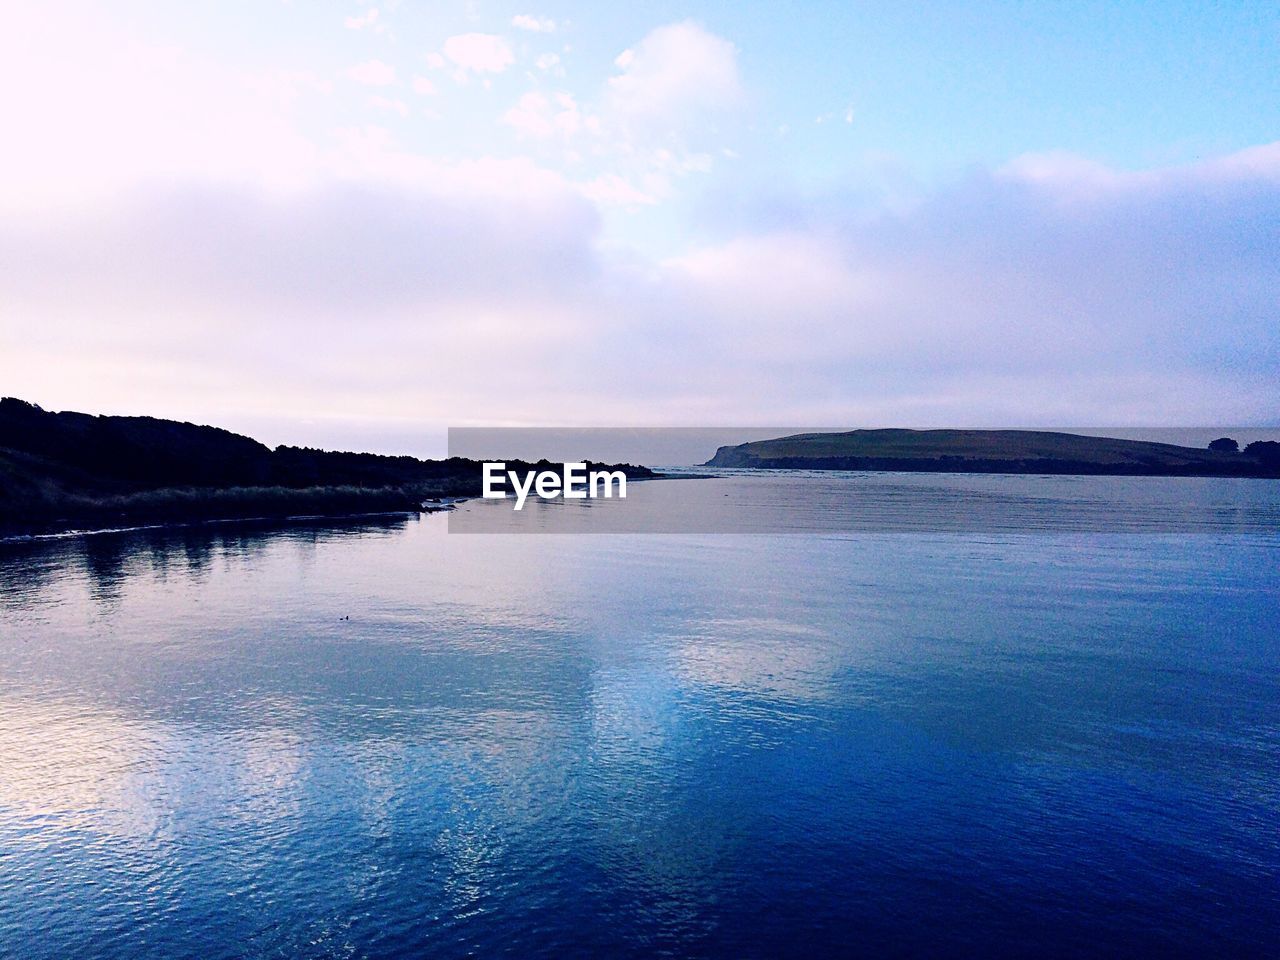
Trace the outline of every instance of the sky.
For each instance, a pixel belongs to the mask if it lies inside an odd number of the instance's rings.
[[[1280,7],[1247,3],[666,3],[160,2],[52,3],[12,8],[0,41],[0,391],[52,408],[163,416],[229,426],[269,441],[423,453],[449,425],[1171,426],[1280,424]]]

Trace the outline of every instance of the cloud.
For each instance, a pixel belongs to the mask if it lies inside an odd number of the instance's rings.
[[[733,44],[689,20],[657,28],[644,37],[636,47],[624,51],[615,62],[620,71],[608,81],[613,108],[631,118],[648,122],[683,122],[703,111],[736,106],[744,97],[737,64],[737,53]]]
[[[556,22],[551,19],[522,14],[513,17],[511,23],[515,28],[532,32],[549,33],[556,31]]]
[[[860,277],[858,268],[843,256],[839,244],[824,236],[797,230],[738,238],[720,246],[701,249],[667,262],[675,275],[685,278],[703,300],[717,308],[736,310],[745,302],[751,304],[750,314],[761,317],[774,316],[781,321],[803,319],[817,320],[838,313],[853,314],[876,302],[874,277]]]
[[[846,124],[852,124],[855,116],[852,106],[850,106],[841,111],[832,111],[816,116],[814,122],[819,125],[834,121],[838,116]]]
[[[391,84],[337,97],[316,70],[246,71],[122,33],[108,20],[76,31],[34,15],[22,30],[0,35],[0,88],[40,93],[9,98],[0,171],[0,376],[6,390],[54,407],[175,414],[211,423],[270,409],[282,417],[364,416],[418,423],[493,421],[626,423],[795,422],[863,425],[1274,422],[1280,366],[1280,142],[1183,166],[1128,172],[1063,152],[1028,155],[880,206],[844,191],[790,193],[771,169],[737,169],[731,197],[708,193],[696,208],[703,237],[678,255],[649,258],[600,233],[619,208],[643,210],[637,222],[679,232],[678,213],[651,209],[679,177],[707,170],[726,145],[708,132],[744,98],[731,44],[686,23],[658,29],[632,48],[596,98],[535,89],[505,117],[543,155],[579,149],[588,156],[572,180],[524,157],[446,161],[407,146],[369,117],[370,102],[404,128]],[[303,134],[316,105],[333,121]]]
[[[402,117],[407,117],[410,111],[408,105],[403,101],[398,99],[379,96],[376,95],[369,98],[369,104],[379,111],[394,113]]]
[[[429,164],[366,143],[366,150],[383,153],[381,166],[359,157],[365,178],[335,177],[311,188],[278,194],[230,184],[153,185],[121,196],[115,208],[0,222],[0,298],[7,306],[0,320],[0,374],[9,390],[71,406],[169,408],[165,393],[204,419],[266,410],[297,416],[329,406],[316,390],[323,379],[329,398],[389,410],[383,401],[354,395],[376,387],[418,412],[452,402],[447,395],[486,369],[514,371],[512,386],[530,395],[591,321],[573,302],[598,271],[594,240],[599,225],[593,207],[568,184],[521,161],[484,161],[453,165]],[[46,374],[9,380],[8,375],[36,359]],[[90,398],[75,384],[96,371],[104,375]],[[56,292],[44,284],[59,273],[63,278]]]
[[[734,45],[690,21],[658,27],[614,60],[619,72],[610,77],[592,105],[592,115],[598,118],[598,134],[592,147],[594,154],[610,157],[611,173],[625,183],[638,184],[637,191],[651,201],[674,196],[676,182],[693,173],[707,173],[713,168],[712,156],[723,153],[734,126],[733,115],[745,101]]]
[[[378,23],[379,17],[379,8],[373,7],[363,14],[344,18],[344,25],[347,29],[360,30],[371,27],[376,30],[381,27]]]
[[[537,137],[548,137],[555,131],[550,117],[551,105],[549,99],[540,92],[533,91],[523,94],[514,106],[503,115],[504,122],[525,134]]]
[[[331,82],[306,69],[250,70],[209,60],[193,49],[154,42],[122,30],[114,19],[92,7],[98,18],[53,17],[32,8],[14,29],[0,32],[0,89],[10,93],[5,98],[5,146],[0,152],[0,214],[11,208],[65,207],[112,202],[120,187],[143,178],[237,178],[276,185],[294,182],[314,165],[315,142],[299,133],[291,114],[305,103],[316,106],[333,91]]]
[[[443,56],[462,72],[485,73],[501,73],[515,61],[512,51],[506,40],[498,35],[478,33],[468,33],[448,37],[443,46]]]
[[[550,97],[538,91],[530,91],[521,96],[515,105],[503,115],[503,121],[525,136],[543,139],[558,135],[568,139],[584,129],[598,130],[598,119],[592,116],[584,116],[572,94],[564,92],[554,94]]]
[[[562,159],[578,169],[585,160],[595,166],[594,175],[582,188],[586,195],[608,205],[634,209],[675,195],[674,183],[690,174],[711,172],[714,157],[725,149],[713,127],[716,113],[740,104],[742,97],[733,45],[690,22],[661,26],[616,59],[621,71],[607,80],[598,93],[581,105],[570,93],[549,93],[537,88],[526,93],[501,118],[525,140],[562,140],[566,148]],[[557,76],[564,74],[557,54],[543,54],[534,65]]]
[[[1126,174],[1072,158],[1029,158],[925,192],[910,206],[872,214],[835,196],[794,200],[785,213],[742,223],[729,239],[656,263],[602,248],[594,204],[645,205],[649,190],[610,173],[578,187],[525,161],[434,162],[399,149],[383,130],[352,130],[327,179],[281,196],[230,184],[150,185],[91,212],[41,211],[0,221],[0,375],[10,390],[50,405],[174,410],[216,420],[233,408],[319,416],[345,413],[447,422],[522,419],[535,422],[806,422],[861,425],[1257,422],[1275,417],[1274,385],[1280,374],[1280,333],[1273,319],[1280,279],[1280,147],[1266,147],[1185,167]]]
[[[422,96],[431,96],[437,93],[436,85],[429,78],[418,75],[413,77],[412,88],[415,93]]]
[[[650,206],[658,202],[656,197],[640,190],[629,181],[615,174],[604,174],[582,185],[580,189],[583,195],[597,204],[626,207]]]
[[[346,75],[355,82],[367,86],[389,86],[396,83],[396,72],[394,67],[380,60],[375,59],[353,66],[346,71]]]
[[[899,418],[910,415],[937,423],[964,417],[1006,424],[1226,420],[1275,416],[1263,384],[1280,372],[1280,340],[1268,306],[1280,292],[1280,270],[1264,254],[1280,240],[1280,154],[1264,149],[1187,167],[1127,175],[1075,158],[1026,158],[1000,171],[974,174],[900,211],[868,217],[830,201],[796,205],[792,227],[749,234],[666,264],[709,342],[754,357],[754,375],[763,383],[777,382],[784,371],[804,371],[807,392]]]

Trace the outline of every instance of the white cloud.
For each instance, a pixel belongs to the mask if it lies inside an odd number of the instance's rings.
[[[274,101],[281,108],[291,107],[306,95],[311,94],[327,95],[333,92],[333,83],[310,71],[292,70],[274,70],[263,74],[252,75],[246,78],[246,84],[259,95]]]
[[[501,118],[524,137],[545,140],[557,137],[567,141],[585,132],[591,135],[588,143],[576,142],[561,156],[564,162],[577,166],[587,156],[597,167],[586,193],[610,204],[633,208],[671,197],[675,180],[712,170],[712,156],[725,148],[713,114],[743,101],[733,45],[688,21],[657,28],[615,60],[621,71],[606,82],[598,95],[582,107],[566,93],[554,94],[536,90],[525,95]],[[563,73],[557,54],[543,54],[534,65],[557,76]]]
[[[677,153],[664,148],[660,148],[649,154],[649,159],[654,169],[662,173],[680,175],[691,173],[709,173],[713,167],[714,162],[712,157],[705,153],[691,153],[685,152]]]
[[[854,117],[854,112],[852,106],[848,106],[842,111],[832,111],[818,115],[815,119],[815,123],[820,125],[834,120],[839,116],[845,124],[852,124]]]
[[[736,50],[732,43],[707,31],[691,20],[656,28],[634,48],[623,52],[615,61],[621,72],[609,80],[609,89],[615,109],[633,118],[663,122],[683,121],[703,110],[730,107],[742,102],[743,92],[738,70]]]
[[[670,182],[728,154],[712,123],[670,125],[742,100],[731,46],[678,24],[675,39],[655,32],[622,58],[617,82],[590,101],[547,90],[517,104],[519,129],[549,155],[581,150],[587,169],[570,180],[526,158],[448,162],[398,143],[400,89],[386,84],[332,97],[317,68],[247,72],[188,47],[144,42],[110,19],[74,29],[33,13],[20,31],[0,32],[0,89],[8,90],[0,177],[0,380],[6,390],[52,406],[186,413],[216,422],[232,405],[313,414],[493,419],[512,416],[511,395],[544,422],[850,421],[1000,423],[1258,421],[1274,418],[1280,342],[1274,311],[1280,279],[1280,143],[1180,167],[1129,173],[1063,153],[1022,157],[1005,167],[917,193],[912,204],[876,211],[841,196],[798,197],[741,161],[731,202],[708,195],[697,210],[725,239],[661,262],[603,241],[601,208],[643,208],[663,198]],[[703,50],[699,66],[672,61],[672,49]],[[304,127],[318,105],[330,121],[320,132]],[[370,108],[389,111],[385,126],[368,123]],[[502,397],[475,370],[510,387]]]
[[[437,52],[431,52],[426,55],[425,60],[429,68],[434,70],[443,69],[446,62],[443,56]]]
[[[522,134],[542,139],[557,135],[567,138],[572,137],[585,127],[593,130],[598,128],[598,120],[590,116],[584,116],[573,96],[565,92],[556,93],[550,97],[538,91],[530,91],[521,96],[515,105],[503,115],[503,120]]]
[[[555,131],[550,120],[551,105],[548,98],[540,92],[532,91],[521,96],[515,105],[504,114],[503,121],[525,135],[537,137],[548,137]]]
[[[349,78],[359,84],[370,86],[386,86],[393,85],[396,81],[396,72],[394,67],[380,60],[374,59],[349,68],[346,73]]]
[[[675,275],[687,278],[699,297],[724,314],[746,309],[744,315],[768,321],[754,325],[754,333],[763,335],[770,350],[812,351],[814,343],[785,344],[785,337],[778,336],[789,319],[799,325],[828,323],[831,318],[855,316],[877,302],[877,278],[860,275],[858,267],[847,261],[839,243],[830,238],[800,230],[738,238],[722,246],[702,249],[667,263]]]
[[[511,23],[515,28],[532,32],[547,33],[555,32],[556,22],[551,19],[522,14],[513,17]]]
[[[595,203],[612,206],[630,207],[649,206],[657,203],[657,198],[635,187],[631,182],[616,174],[605,174],[581,185],[580,190],[583,195]]]
[[[515,61],[511,48],[505,39],[498,35],[478,33],[469,33],[448,37],[443,46],[444,57],[457,66],[460,71],[479,73],[501,73]]]
[[[414,92],[422,96],[430,96],[436,94],[437,90],[436,85],[429,78],[418,75],[413,78],[412,84],[412,88]]]
[[[379,11],[377,7],[373,7],[361,15],[344,17],[344,25],[347,29],[360,30],[371,27],[378,29]]]
[[[510,418],[512,395],[547,422],[749,421],[1008,424],[1246,422],[1273,417],[1280,339],[1273,312],[1280,267],[1270,253],[1280,242],[1280,148],[1260,149],[1183,168],[1099,177],[1090,164],[1060,162],[1058,174],[978,173],[923,197],[910,209],[869,217],[830,197],[769,206],[763,226],[665,262],[610,258],[598,241],[597,205],[643,206],[654,198],[647,184],[612,172],[575,186],[525,160],[445,164],[405,151],[383,129],[352,129],[316,183],[274,197],[253,185],[194,177],[186,184],[157,180],[102,207],[32,211],[0,219],[0,379],[10,391],[52,406],[166,411],[175,400],[210,420],[232,404],[325,416],[350,411],[379,417]]]
[[[384,97],[375,95],[370,97],[369,101],[371,106],[381,111],[394,113],[402,117],[407,117],[409,113],[409,107],[404,101],[397,99]]]
[[[239,178],[274,187],[295,182],[314,166],[316,144],[299,132],[291,114],[300,104],[327,96],[333,85],[314,72],[302,69],[253,71],[207,59],[197,49],[154,43],[127,32],[102,9],[95,18],[55,17],[33,7],[20,26],[0,33],[0,98],[4,101],[5,144],[0,153],[0,211],[15,206],[63,206],[114,201],[119,192],[143,179]]]

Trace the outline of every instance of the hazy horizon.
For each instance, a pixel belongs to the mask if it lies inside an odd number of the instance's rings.
[[[1100,10],[1018,5],[679,4],[610,9],[575,4],[241,3],[167,5],[141,0],[111,6],[65,1],[13,10],[0,45],[8,145],[0,159],[0,370],[5,392],[51,408],[208,422],[279,442],[349,447],[360,434],[396,445],[455,426],[634,425],[795,422],[908,426],[1275,424],[1280,363],[1280,74],[1275,70],[1280,12],[1266,5],[1112,4]]]

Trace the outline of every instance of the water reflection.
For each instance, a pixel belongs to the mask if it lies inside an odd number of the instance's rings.
[[[40,955],[135,956],[830,955],[857,941],[875,954],[939,952],[958,935],[994,937],[1016,954],[1052,944],[1142,944],[1175,956],[1225,944],[1244,957],[1280,929],[1280,914],[1268,881],[1280,864],[1275,821],[1280,805],[1280,684],[1273,667],[1280,650],[1280,541],[1275,535],[703,537],[449,537],[444,517],[345,525],[145,531],[0,547],[0,952],[37,942]],[[1138,897],[1129,921],[1116,919],[1115,901]],[[1222,903],[1249,904],[1244,921]]]
[[[181,570],[188,579],[198,581],[218,558],[230,561],[253,558],[282,540],[301,546],[318,544],[349,537],[402,530],[410,519],[405,515],[381,517],[292,521],[251,521],[173,527],[142,528],[89,534],[0,541],[0,603],[16,609],[40,603],[45,588],[59,591],[69,583],[83,584],[90,598],[107,604],[119,599],[122,586],[132,576],[154,575],[162,580],[168,572]]]
[[[626,499],[542,500],[532,498],[517,512],[509,500],[472,500],[449,515],[449,530],[458,533],[604,533],[720,534],[959,533],[998,535],[1057,533],[1268,533],[1280,528],[1280,483],[1270,480],[1227,478],[1071,476],[727,470],[710,479],[659,480],[631,483]]]

